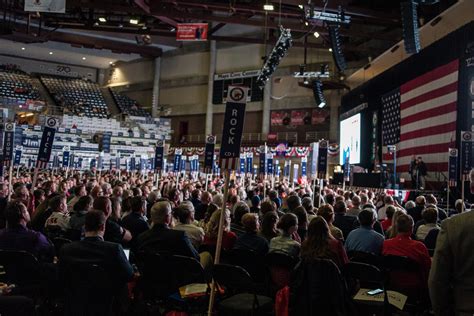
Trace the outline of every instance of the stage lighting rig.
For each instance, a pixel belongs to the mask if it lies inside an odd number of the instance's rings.
[[[291,31],[290,29],[285,29],[282,27],[280,28],[281,34],[277,42],[270,53],[265,59],[265,61],[260,71],[259,75],[257,79],[257,83],[262,89],[271,76],[274,73],[282,58],[286,56],[289,49],[293,44],[292,40]]]
[[[305,6],[305,17],[307,21],[316,23],[318,21],[322,21],[328,23],[349,25],[351,21],[351,16],[347,15],[342,7],[340,7],[337,13],[328,12],[324,10],[315,10],[313,5]]]
[[[300,67],[300,71],[298,72],[294,72],[293,77],[296,78],[328,78],[330,77],[329,70],[329,66],[326,64],[322,64],[319,71],[305,71],[305,68]]]

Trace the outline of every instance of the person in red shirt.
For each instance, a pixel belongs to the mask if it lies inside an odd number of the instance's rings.
[[[386,232],[392,225],[392,219],[394,214],[396,210],[394,206],[389,205],[386,209],[386,214],[387,218],[382,221],[381,223],[383,231]]]
[[[398,233],[396,237],[384,241],[382,252],[384,256],[390,255],[407,257],[417,263],[418,263],[420,269],[420,273],[415,275],[408,272],[395,275],[391,277],[394,282],[396,287],[407,289],[427,289],[427,282],[431,264],[431,259],[429,255],[427,247],[422,242],[414,240],[410,237],[412,235],[414,223],[412,217],[402,213],[396,220],[397,223]]]
[[[213,213],[208,223],[207,223],[205,235],[203,243],[205,245],[211,246],[215,246],[217,243],[218,232],[219,226],[220,217],[222,213],[222,210],[218,210]],[[237,236],[234,232],[230,231],[230,213],[227,209],[225,213],[224,225],[224,229],[222,241],[222,249],[229,250],[233,248],[237,238]]]

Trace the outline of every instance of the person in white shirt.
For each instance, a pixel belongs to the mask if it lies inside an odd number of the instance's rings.
[[[67,211],[66,196],[62,195],[57,196],[53,197],[49,203],[51,207],[52,214],[48,218],[45,223],[45,230],[46,232],[59,229],[65,233],[70,227],[69,223],[70,219],[69,213]]]
[[[178,230],[184,231],[188,237],[195,248],[197,250],[203,241],[205,233],[202,228],[197,226],[194,222],[194,215],[195,211],[192,203],[188,201],[183,201],[176,209],[174,212],[174,217],[180,222],[175,225],[173,229]]]
[[[425,223],[419,226],[416,232],[416,236],[418,240],[423,241],[431,230],[433,229],[437,229],[441,228],[437,225],[438,213],[438,212],[435,206],[431,205],[429,207],[425,209],[422,213],[422,217],[425,222]]]

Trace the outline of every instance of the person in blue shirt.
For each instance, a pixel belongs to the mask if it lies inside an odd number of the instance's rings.
[[[373,226],[375,222],[375,215],[373,211],[363,209],[359,214],[358,217],[360,223],[360,227],[356,229],[351,231],[348,235],[345,243],[345,247],[347,252],[353,251],[357,251],[375,254],[376,255],[380,255],[382,250],[384,240],[384,236],[379,233],[373,230]]]

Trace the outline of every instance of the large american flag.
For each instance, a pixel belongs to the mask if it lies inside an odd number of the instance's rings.
[[[383,157],[384,162],[388,163],[393,162],[393,156],[387,151],[387,145],[397,145],[397,172],[402,173],[402,177],[407,177],[411,160],[413,155],[422,157],[427,166],[428,172],[441,172],[446,173],[448,169],[448,148],[454,144],[456,133],[456,128],[458,73],[459,64],[457,59],[447,64],[428,72],[404,84],[400,88],[382,96],[382,119]]]

